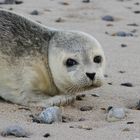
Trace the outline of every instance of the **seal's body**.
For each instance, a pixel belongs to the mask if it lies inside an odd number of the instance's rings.
[[[42,106],[51,105],[58,105],[70,103],[72,101],[75,94],[77,92],[86,90],[101,86],[103,79],[103,74],[105,62],[104,54],[100,45],[94,38],[87,34],[81,32],[65,31],[58,30],[49,28],[11,12],[4,10],[0,10],[0,96],[6,100],[10,101],[14,103],[25,105],[38,105]]]

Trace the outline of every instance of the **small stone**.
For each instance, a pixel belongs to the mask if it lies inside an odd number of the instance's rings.
[[[127,124],[134,124],[134,122],[127,122]]]
[[[121,71],[121,70],[118,72],[122,74],[125,73],[125,71]]]
[[[109,26],[113,26],[113,24],[107,24],[106,26],[111,27]]]
[[[46,133],[43,137],[46,137],[44,138],[50,137],[50,133]]]
[[[83,118],[81,118],[77,121],[85,121],[87,119]]]
[[[97,94],[91,94],[91,96],[96,97],[101,97]]]
[[[135,29],[134,29],[130,32],[135,33],[138,31]]]
[[[108,111],[107,116],[106,118],[108,122],[112,122],[121,120],[125,118],[126,117],[126,113],[124,109],[122,108],[117,108],[113,107]]]
[[[62,113],[60,108],[56,106],[51,107],[45,109],[45,110],[41,112],[41,113],[38,117],[38,118],[40,121],[40,122],[48,124],[50,124],[54,122],[62,122]]]
[[[102,17],[102,20],[107,21],[114,21],[114,18],[111,16],[107,15],[107,16]]]
[[[15,3],[16,4],[18,5],[23,3],[23,1],[16,0]]]
[[[84,0],[81,2],[85,3],[89,3],[91,1],[89,0]]]
[[[0,0],[0,4],[15,4],[15,0]]]
[[[62,122],[65,123],[73,121],[73,119],[69,117],[65,116],[62,116]]]
[[[111,82],[109,82],[108,85],[113,85],[113,83]]]
[[[82,111],[88,111],[92,110],[93,107],[89,106],[84,106],[79,109]]]
[[[14,8],[10,8],[8,9],[12,11],[13,9]]]
[[[2,131],[1,135],[4,137],[12,135],[12,136],[19,137],[28,137],[30,134],[25,131],[22,127],[17,125],[15,125],[7,127],[4,131]]]
[[[104,77],[107,78],[109,76],[106,74],[104,74]]]
[[[125,128],[121,131],[127,132],[125,131],[130,131],[130,129],[129,128]]]
[[[69,5],[69,3],[67,2],[60,2],[60,4],[65,5]]]
[[[39,12],[36,10],[34,10],[29,14],[34,15],[39,15]]]
[[[70,126],[70,128],[76,128],[88,130],[92,130],[92,128],[88,126],[80,125],[73,125],[75,126]]]
[[[76,96],[76,100],[83,100],[83,99],[85,96],[85,94],[81,94]]]
[[[137,2],[133,4],[137,5],[140,5],[140,3],[139,2]]]
[[[128,46],[125,44],[121,44],[121,48],[122,46],[123,48]]]
[[[139,9],[138,11],[134,11],[135,14],[140,14],[140,13]]]
[[[65,20],[60,17],[54,21],[59,23],[60,22],[64,22]]]
[[[133,87],[133,84],[128,82],[129,83],[123,83],[120,85],[128,87]]]
[[[132,33],[128,33],[121,31],[119,32],[118,32],[114,34],[111,35],[116,36],[124,37],[133,36],[133,34]]]
[[[126,24],[129,26],[139,26],[139,25],[135,23],[130,23],[132,24]]]

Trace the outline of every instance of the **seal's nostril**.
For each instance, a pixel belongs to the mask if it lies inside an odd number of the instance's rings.
[[[94,80],[96,73],[86,73],[87,77],[91,80]]]

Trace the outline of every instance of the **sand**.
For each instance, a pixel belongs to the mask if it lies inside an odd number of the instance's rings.
[[[26,139],[37,140],[46,140],[43,136],[46,133],[50,133],[51,136],[46,139],[51,140],[124,140],[135,140],[136,138],[140,138],[140,110],[128,109],[136,105],[140,98],[140,26],[128,26],[127,24],[135,23],[140,25],[140,14],[136,14],[133,12],[140,9],[140,5],[134,4],[140,0],[93,0],[89,3],[83,3],[82,0],[33,0],[23,0],[24,3],[19,5],[0,5],[0,7],[7,9],[12,8],[16,12],[22,14],[47,26],[55,28],[70,30],[78,30],[86,32],[94,36],[100,42],[104,49],[107,61],[106,73],[109,77],[105,78],[105,83],[103,87],[91,91],[85,92],[86,96],[82,101],[76,101],[73,105],[62,108],[63,114],[71,118],[72,120],[66,123],[58,123],[49,125],[33,123],[30,115],[37,112],[37,111],[33,109],[29,110],[21,109],[21,106],[15,105],[1,101],[0,104],[0,132],[7,126],[14,124],[19,124],[32,133],[31,138],[18,138],[18,140]],[[113,106],[117,107],[128,108],[127,117],[120,121],[110,123],[106,121],[106,113],[102,108],[108,109],[108,106]],[[113,36],[109,35],[121,31],[130,32],[136,30],[133,37],[125,37]],[[103,21],[101,17],[107,15],[115,16],[115,21],[111,22]],[[93,130],[87,130],[69,127],[74,125],[81,125],[91,127]],[[90,111],[83,112],[78,109],[85,105],[89,105],[94,108]],[[122,86],[119,84],[129,82],[133,84],[133,87],[128,87]],[[39,15],[29,15],[34,10],[39,10]],[[7,140],[9,139],[14,140],[14,137],[10,137],[4,138],[0,136],[0,140]],[[90,95],[94,93],[99,95],[99,97],[94,97]],[[60,23],[55,21],[59,18],[63,19]],[[85,121],[79,122],[79,118],[85,118]],[[121,44],[126,44],[128,47],[121,47]],[[135,124],[126,124],[131,121]],[[60,2],[66,2],[69,4],[63,4]],[[124,73],[120,73],[120,71],[124,71]],[[107,25],[112,23],[112,26]],[[104,32],[110,33],[108,35]]]

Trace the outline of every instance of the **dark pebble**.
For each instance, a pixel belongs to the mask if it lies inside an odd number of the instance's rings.
[[[48,138],[46,137],[50,137],[50,134],[48,133],[47,133],[42,137]]]
[[[69,117],[65,116],[62,116],[62,122],[65,123],[73,121],[73,119]]]
[[[120,85],[128,87],[133,87],[133,84],[128,82],[129,83],[123,83]]]
[[[77,121],[85,121],[87,119],[83,118],[81,118]]]
[[[139,2],[137,2],[133,4],[137,5],[140,5],[140,3]]]
[[[134,11],[135,14],[140,14],[140,11]]]
[[[116,36],[124,37],[133,36],[133,34],[132,33],[128,33],[121,31],[114,34]]]
[[[110,106],[107,108],[107,112],[108,112],[114,107]]]
[[[112,82],[109,82],[108,85],[113,85]]]
[[[134,122],[127,122],[127,124],[134,124]]]
[[[91,94],[91,96],[96,97],[101,97],[97,94]]]
[[[113,26],[113,24],[107,24],[106,26],[111,27],[109,26]]]
[[[121,44],[121,48],[122,46],[123,48],[128,46],[125,44]]]
[[[85,94],[81,94],[76,96],[76,100],[83,100],[83,99],[85,96]]]
[[[134,29],[130,32],[135,33],[138,31],[135,29]]]
[[[109,76],[106,74],[104,74],[104,77],[107,78]]]
[[[22,1],[17,1],[19,0],[15,1],[15,4],[19,5],[17,4],[22,4],[24,2]]]
[[[93,107],[89,106],[84,106],[79,109],[82,111],[88,111],[92,110]]]
[[[135,108],[136,110],[140,110],[140,99]]]
[[[129,26],[139,26],[139,25],[135,23],[130,23],[132,24],[126,24]]]
[[[61,22],[64,22],[64,18],[63,20],[60,16],[59,18],[54,21],[59,23]]]
[[[84,0],[81,2],[85,3],[89,3],[91,1],[89,0]]]
[[[125,73],[125,71],[121,71],[120,69],[119,73],[123,73],[121,74]]]
[[[69,5],[69,3],[67,2],[60,2],[60,4],[65,5]]]
[[[114,18],[111,16],[107,15],[107,16],[102,17],[102,20],[107,21],[114,21]]]
[[[8,9],[12,11],[13,9],[14,8],[10,8]]]
[[[39,12],[36,10],[33,11],[29,14],[34,15],[39,15]]]

